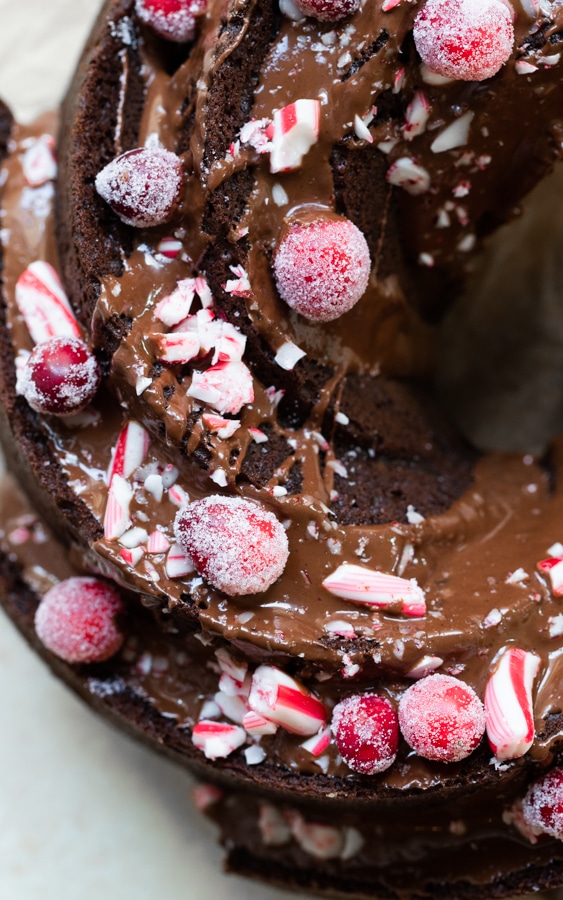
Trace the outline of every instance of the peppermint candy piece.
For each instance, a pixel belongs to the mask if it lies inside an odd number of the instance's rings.
[[[419,195],[428,191],[431,183],[428,171],[410,157],[401,157],[390,167],[386,175],[387,181],[391,184],[402,188],[412,195]]]
[[[559,557],[551,557],[537,563],[537,570],[549,580],[554,596],[559,597],[563,596],[563,558]]]
[[[203,752],[206,758],[211,760],[227,757],[246,742],[246,732],[239,726],[226,723],[222,723],[204,719],[197,723],[192,732],[192,739],[195,746]]]
[[[20,276],[16,284],[15,293],[16,303],[32,339],[36,343],[42,343],[54,337],[81,337],[81,332],[57,273],[51,265],[43,261],[34,261]]]
[[[126,479],[130,477],[141,465],[148,451],[149,443],[149,435],[145,428],[134,420],[129,420],[124,426],[121,431],[112,454],[112,460],[109,467],[107,479],[110,486],[115,475],[119,475]]]
[[[55,139],[50,134],[44,134],[32,142],[23,155],[22,164],[23,174],[28,185],[32,187],[38,187],[56,178],[57,174],[57,163],[54,152],[55,146]]]
[[[303,158],[313,145],[318,141],[320,124],[320,101],[311,99],[298,99],[298,100],[274,112],[272,130],[270,160],[270,173],[275,173],[293,170],[301,166]]]
[[[497,759],[502,760],[509,760],[521,757],[529,750],[534,740],[535,732],[531,691],[540,666],[540,659],[536,654],[517,648],[510,648],[503,653],[490,674],[485,693],[486,728],[488,740]]]
[[[157,360],[171,365],[176,364],[184,364],[196,358],[200,352],[201,347],[198,335],[190,332],[168,333],[170,334],[156,333],[152,333],[150,337],[156,349]]]
[[[114,541],[120,538],[128,529],[131,525],[130,506],[134,493],[128,482],[120,474],[114,474],[109,487],[107,504],[104,519],[104,538],[109,541]]]
[[[272,722],[292,733],[303,735],[315,735],[326,725],[327,715],[324,705],[301,684],[278,668],[273,666],[262,665],[254,672],[248,703],[250,709]]]
[[[333,595],[364,605],[382,609],[398,606],[398,610],[405,616],[418,617],[426,615],[426,603],[424,593],[414,578],[409,580],[357,565],[344,563],[322,582],[322,586]]]
[[[188,395],[210,406],[221,413],[227,413],[235,415],[246,405],[252,403],[254,399],[254,390],[252,377],[249,370],[243,362],[221,362],[202,372],[194,371],[191,384],[187,392]]]

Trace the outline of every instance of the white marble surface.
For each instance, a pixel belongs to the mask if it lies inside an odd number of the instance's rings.
[[[0,898],[15,900],[112,900],[117,897],[153,900],[156,895],[171,900],[280,900],[287,895],[221,873],[221,852],[215,845],[213,829],[192,810],[189,779],[183,772],[135,744],[100,721],[51,676],[3,617],[0,621],[0,682],[2,733],[0,747]],[[0,0],[0,94],[11,104],[21,121],[58,102],[100,0]]]

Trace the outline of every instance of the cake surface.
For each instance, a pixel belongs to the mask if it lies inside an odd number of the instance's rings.
[[[2,205],[11,240],[3,250],[2,432],[11,462],[41,513],[86,570],[102,573],[126,588],[127,638],[120,654],[97,669],[78,673],[43,650],[57,671],[98,709],[208,778],[230,782],[217,809],[235,870],[261,872],[272,863],[279,881],[338,895],[404,895],[402,863],[414,846],[393,823],[408,814],[430,820],[463,863],[448,875],[445,896],[501,895],[558,882],[561,842],[543,839],[538,847],[514,827],[514,804],[548,759],[558,764],[561,741],[558,583],[551,573],[558,562],[560,448],[544,461],[498,455],[477,456],[448,425],[426,385],[432,333],[422,319],[436,317],[461,276],[470,246],[513,206],[529,182],[493,197],[489,182],[499,185],[498,167],[519,157],[513,144],[484,166],[486,124],[469,150],[449,148],[445,166],[424,127],[413,139],[412,152],[424,157],[433,191],[413,196],[385,176],[407,151],[408,103],[424,89],[441,128],[447,87],[425,87],[408,38],[415,11],[387,13],[391,38],[361,10],[354,29],[320,28],[326,39],[315,53],[342,70],[333,95],[349,98],[296,171],[273,176],[262,153],[239,137],[245,125],[271,117],[269,76],[280,45],[287,70],[305,42],[318,38],[318,23],[286,20],[271,5],[235,4],[219,16],[211,4],[199,41],[172,54],[138,21],[131,3],[111,2],[104,7],[63,110],[55,229],[61,270],[77,318],[100,361],[104,383],[92,406],[70,419],[49,417],[30,409],[15,378],[37,339],[21,301],[23,274],[50,279],[35,262],[52,262],[50,223],[40,217],[31,232],[21,205],[22,189],[30,188],[24,153],[44,132],[15,129]],[[438,671],[473,686],[481,699],[501,660],[513,648],[539,662],[533,680],[535,731],[530,748],[492,764],[487,740],[461,761],[442,763],[416,756],[402,739],[395,762],[380,774],[358,774],[345,763],[327,727],[333,706],[344,698],[376,690],[397,706],[409,685]],[[333,323],[312,324],[282,305],[269,268],[289,218],[298,231],[309,228],[311,209],[331,222],[349,219],[364,233],[374,269],[360,303]],[[188,504],[234,496],[285,523],[290,554],[281,575],[254,597],[213,582],[212,570],[186,560],[177,523]],[[153,143],[155,135],[182,160],[187,178],[176,221],[154,228],[134,230],[116,217],[94,189],[95,175],[121,152]],[[224,689],[233,667],[257,684],[262,666],[283,674],[325,711],[311,732],[281,726],[260,739],[242,728],[249,693]],[[365,803],[389,816],[382,876],[361,869],[379,831],[337,835],[330,877],[320,876],[318,850],[304,850],[303,822],[327,823],[326,800],[343,806],[355,831]],[[220,325],[192,359],[166,359],[174,327],[164,317],[166,300],[184,278],[200,321]],[[508,867],[499,881],[488,865],[467,872],[466,847],[491,836],[473,802],[477,790],[480,802],[496,794],[495,826],[509,849],[524,847],[528,872]],[[540,135],[525,160],[536,178],[554,155],[551,99],[532,108],[524,130]],[[9,565],[4,579],[11,615],[37,647],[31,616],[37,602]],[[556,21],[541,26],[530,44],[529,13],[518,12],[516,53],[535,61],[559,40]],[[270,802],[290,806],[282,818],[290,834],[281,851],[260,849],[256,821]],[[252,400],[232,399],[230,382],[207,395],[192,389],[222,363],[252,383]],[[510,61],[488,90],[503,110],[531,86]],[[197,721],[223,722],[240,744],[217,757],[199,737]],[[373,120],[343,136],[343,120],[372,103],[364,75],[384,78]],[[251,804],[255,820],[240,843],[232,835],[242,788],[259,789]],[[459,86],[475,127],[488,112],[481,82]],[[458,183],[460,166],[467,166],[474,184],[464,205],[442,210]],[[368,606],[354,595],[364,574],[397,578],[371,590]],[[437,896],[429,848],[420,874],[427,896]],[[550,98],[550,64],[538,66],[536,90]],[[442,213],[452,214],[446,241],[427,225]],[[354,580],[351,596],[333,587],[341,565]],[[468,832],[457,833],[449,808],[455,801]],[[401,89],[395,92],[399,47],[406,63]],[[286,100],[299,101],[307,92],[298,78]],[[135,465],[117,468],[123,446]],[[292,803],[306,799],[313,806],[293,815]],[[227,337],[236,344],[234,357],[224,348]],[[221,534],[237,544],[235,527]],[[310,748],[317,730],[324,748]]]

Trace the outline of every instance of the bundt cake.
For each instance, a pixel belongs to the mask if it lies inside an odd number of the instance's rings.
[[[559,6],[486,0],[364,3],[347,0],[282,1],[108,0],[100,14],[63,106],[57,147],[44,121],[25,130],[0,109],[0,151],[4,158],[0,388],[0,431],[9,464],[32,504],[5,493],[0,537],[2,601],[14,621],[50,666],[98,711],[202,777],[197,802],[220,824],[231,869],[329,896],[410,898],[507,896],[563,883],[561,650],[563,646],[560,442],[544,458],[476,453],[447,421],[431,387],[434,325],[458,293],[474,251],[560,154],[558,47],[563,37]],[[34,522],[51,531],[42,555],[43,582],[35,574]],[[49,573],[49,547],[59,544],[67,558],[66,570]]]

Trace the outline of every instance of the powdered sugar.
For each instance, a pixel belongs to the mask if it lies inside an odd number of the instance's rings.
[[[215,587],[231,596],[236,596],[266,591],[284,571],[289,552],[287,536],[283,527],[274,514],[249,501],[239,498],[213,495],[189,505],[178,513],[175,522],[176,539],[194,562],[199,572]]]
[[[160,148],[139,148],[123,154],[112,161],[97,175],[95,183],[99,194],[125,223],[137,227],[150,227],[165,223],[170,220],[179,204],[183,182],[183,169],[181,161],[176,155]]]
[[[485,711],[481,701],[469,685],[451,676],[438,674],[424,678],[408,688],[401,699],[399,707],[399,721],[401,730],[406,740],[419,756],[444,762],[460,761],[470,755],[480,742],[485,729]]]
[[[364,236],[352,222],[344,218],[320,218],[306,225],[295,224],[282,239],[278,247],[274,261],[275,277],[281,297],[290,306],[309,319],[328,322],[336,319],[354,306],[365,292],[370,274],[370,263],[369,250]]]
[[[391,766],[396,757],[398,747],[399,733],[398,717],[395,709],[389,700],[375,694],[359,694],[344,699],[333,710],[332,729],[338,749],[345,763],[354,771],[369,775],[384,771]]]
[[[35,616],[35,624],[37,635],[47,649],[68,663],[87,663],[100,662],[113,656],[119,649],[123,641],[123,636],[115,621],[115,617],[123,612],[122,601],[116,589],[109,583],[93,577],[73,577],[59,583],[49,590],[41,600]]]
[[[492,77],[506,62],[511,55],[514,38],[512,19],[508,5],[499,0],[428,0],[417,16],[413,30],[416,47],[424,63],[435,73],[460,80],[479,81]]]

